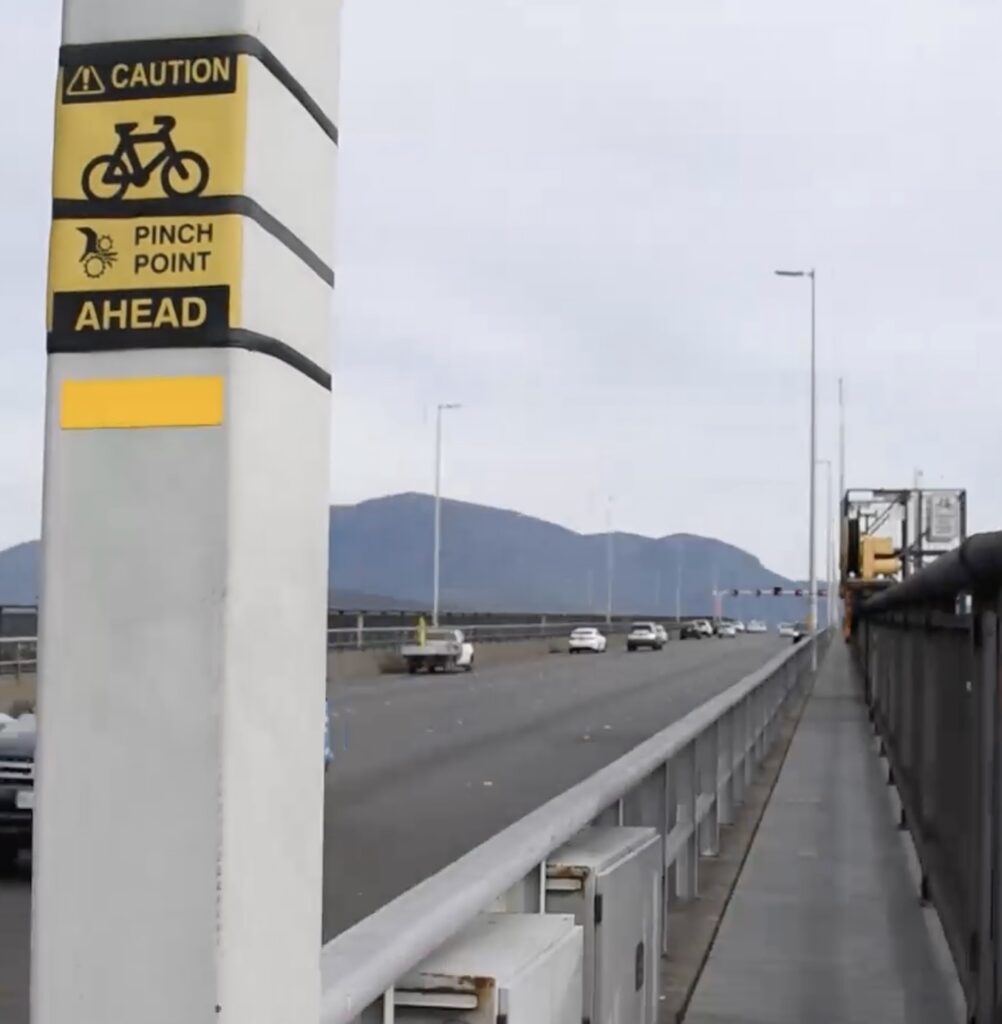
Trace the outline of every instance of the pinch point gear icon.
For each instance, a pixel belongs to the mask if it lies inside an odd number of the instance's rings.
[[[113,238],[109,235],[99,235],[94,229],[87,227],[82,227],[77,230],[84,235],[85,241],[84,251],[79,260],[87,277],[94,279],[100,277],[117,261],[118,255],[114,248]]]

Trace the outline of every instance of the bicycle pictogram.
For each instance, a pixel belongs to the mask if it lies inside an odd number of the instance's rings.
[[[158,168],[164,195],[171,197],[200,195],[208,183],[209,167],[205,157],[193,150],[179,150],[175,145],[172,134],[177,122],[173,116],[153,117],[154,131],[137,133],[138,122],[125,122],[114,125],[119,140],[114,152],[93,158],[85,167],[82,174],[82,187],[86,196],[93,200],[121,200],[131,187],[141,188],[147,185]],[[137,146],[159,144],[159,149],[144,163]]]

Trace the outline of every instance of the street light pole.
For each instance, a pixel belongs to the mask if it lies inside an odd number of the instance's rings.
[[[839,420],[839,471],[837,505],[837,520],[839,528],[839,540],[836,578],[840,580],[844,559],[844,552],[845,538],[843,533],[842,506],[846,489],[845,477],[846,459],[846,425],[844,387],[844,380],[840,376],[838,384]]]
[[[810,278],[811,298],[810,343],[810,397],[809,516],[809,605],[808,628],[813,638],[816,632],[817,620],[816,537],[816,333],[816,278],[815,269],[797,271],[777,270],[776,275],[784,277]],[[817,672],[817,650],[815,642],[811,649],[811,670]]]
[[[439,624],[440,592],[441,521],[441,480],[442,458],[442,415],[444,411],[458,409],[462,406],[457,403],[439,403],[436,412],[435,470],[434,523],[432,623],[436,628]]]
[[[817,464],[825,466],[827,471],[825,516],[826,522],[826,589],[827,593],[826,604],[826,620],[829,627],[834,623],[833,580],[833,543],[832,522],[833,518],[832,499],[832,477],[833,467],[830,459],[819,459]]]
[[[614,549],[613,544],[612,521],[612,505],[613,499],[610,495],[607,500],[607,514],[606,518],[607,534],[606,545],[607,567],[607,596],[606,621],[607,625],[611,624],[613,608]]]

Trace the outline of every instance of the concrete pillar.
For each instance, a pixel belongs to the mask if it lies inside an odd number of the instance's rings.
[[[48,310],[48,388],[45,450],[39,756],[35,848],[32,1024],[217,1024],[316,1024],[319,1003],[330,378],[329,355],[339,0],[172,0],[65,0],[57,102]]]

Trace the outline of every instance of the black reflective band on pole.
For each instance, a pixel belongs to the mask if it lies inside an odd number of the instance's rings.
[[[239,328],[227,328],[202,335],[196,330],[127,330],[110,332],[111,336],[98,340],[92,335],[50,333],[47,337],[47,353],[54,354],[163,349],[175,350],[217,348],[238,348],[267,355],[287,364],[327,390],[332,388],[332,374],[285,342],[257,332]]]

